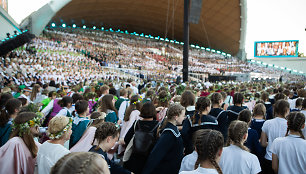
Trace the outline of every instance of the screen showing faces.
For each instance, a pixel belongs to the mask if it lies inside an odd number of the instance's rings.
[[[262,42],[255,42],[255,57],[272,57],[276,56],[281,57],[297,57],[298,55],[298,41],[264,41]]]

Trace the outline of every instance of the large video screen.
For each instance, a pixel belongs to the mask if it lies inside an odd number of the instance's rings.
[[[298,55],[298,40],[291,40],[289,41],[267,41],[255,42],[255,46],[254,55],[256,57],[297,57]]]

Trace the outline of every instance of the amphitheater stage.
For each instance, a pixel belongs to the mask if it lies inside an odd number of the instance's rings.
[[[272,64],[276,65],[280,67],[285,67],[289,68],[293,70],[301,71],[305,73],[306,73],[306,57],[294,57],[292,58],[254,58],[254,60],[261,61],[268,64]]]

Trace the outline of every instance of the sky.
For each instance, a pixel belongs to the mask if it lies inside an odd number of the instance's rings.
[[[299,52],[303,52],[306,57],[306,30],[305,32],[306,24],[306,9],[305,11],[306,4],[306,0],[247,0],[247,23],[246,44],[245,46],[248,60],[254,58],[254,41],[269,41],[292,40],[299,40]],[[17,23],[20,23],[22,20],[24,18],[50,1],[51,0],[8,0],[8,11],[10,15],[14,18]]]

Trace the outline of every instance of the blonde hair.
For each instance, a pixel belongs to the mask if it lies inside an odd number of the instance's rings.
[[[69,125],[69,118],[65,116],[57,116],[55,117],[54,117],[49,121],[48,126],[48,132],[52,134],[55,134],[59,132],[63,131],[63,130],[67,125],[68,123]],[[59,138],[65,137],[66,134],[67,136],[68,131],[67,131],[60,137]]]
[[[51,169],[51,170],[50,174],[64,174],[68,173],[87,174],[110,174],[107,163],[99,154],[91,152],[73,152],[66,155],[57,161],[57,162]]]
[[[228,131],[228,136],[227,145],[229,146],[231,144],[235,145],[241,148],[241,149],[249,152],[249,149],[245,146],[243,144],[243,136],[248,133],[248,126],[246,122],[238,120],[235,120],[234,122],[233,120],[229,126]]]
[[[259,104],[256,104],[253,110],[253,116],[260,115],[264,117],[265,120],[266,109],[265,105],[261,103],[257,103]]]

